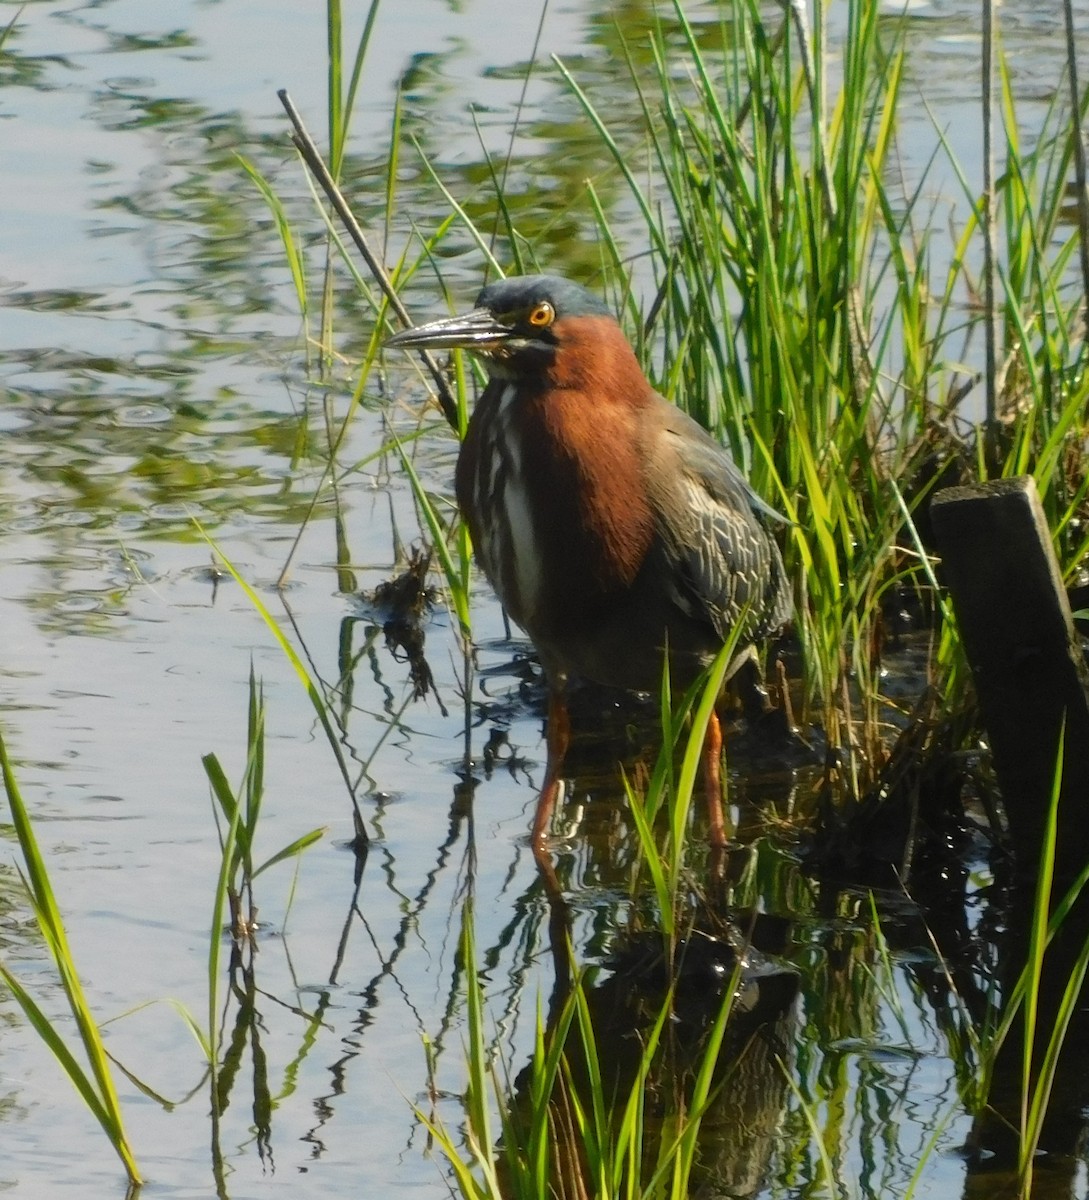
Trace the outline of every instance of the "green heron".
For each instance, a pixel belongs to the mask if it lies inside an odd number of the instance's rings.
[[[402,349],[461,348],[483,358],[490,378],[469,422],[456,467],[456,495],[482,569],[508,612],[533,641],[549,683],[548,764],[532,830],[535,852],[543,851],[570,734],[565,691],[570,676],[636,692],[659,689],[666,652],[673,683],[686,687],[736,633],[732,673],[753,654],[753,643],[778,631],[789,619],[791,603],[784,567],[768,521],[783,519],[759,498],[725,450],[696,422],[653,390],[612,313],[592,292],[561,278],[535,274],[493,282],[480,292],[473,311],[398,333],[385,344]],[[722,749],[721,723],[716,712],[709,723],[703,758],[712,845],[726,841],[719,772]]]

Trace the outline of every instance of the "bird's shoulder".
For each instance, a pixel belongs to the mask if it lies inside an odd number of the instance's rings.
[[[726,449],[690,417],[664,400],[653,416],[656,463],[647,480],[659,518],[657,551],[664,556],[675,605],[695,620],[707,620],[724,638],[752,604],[754,628],[768,630],[781,626],[786,618],[787,594],[781,587],[782,563],[768,525],[785,520],[755,493]]]
[[[786,519],[758,496],[728,451],[696,421],[681,409],[656,393],[655,403],[648,414],[651,428],[647,441],[650,448],[649,456],[655,460],[652,477],[662,480],[665,486],[684,493],[685,502],[699,508],[720,506],[773,521],[782,522]]]

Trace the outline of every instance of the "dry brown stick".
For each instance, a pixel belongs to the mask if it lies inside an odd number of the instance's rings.
[[[294,128],[292,139],[302,158],[334,208],[363,258],[374,279],[381,289],[395,313],[406,328],[412,327],[413,323],[380,259],[374,254],[365,235],[305,126],[286,89],[280,89],[277,94]],[[420,355],[436,386],[439,404],[448,423],[457,431],[459,425],[457,404],[434,356],[422,349]]]

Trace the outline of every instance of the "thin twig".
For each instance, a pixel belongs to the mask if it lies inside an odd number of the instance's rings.
[[[550,0],[543,0],[538,23],[528,65],[522,81],[522,87],[515,111],[500,181],[500,198],[505,194],[507,181],[513,158],[516,141],[525,105],[532,73],[537,60]],[[497,206],[496,216],[489,248],[493,253],[498,235],[502,209],[502,204]]]
[[[1081,99],[1078,78],[1074,16],[1072,0],[1064,0],[1064,9],[1068,58],[1068,75],[1070,92],[1073,150],[1076,184],[1081,268],[1083,276],[1083,295],[1089,304],[1089,188],[1087,184],[1087,170],[1085,145],[1081,124]]]
[[[813,122],[816,128],[819,162],[817,166],[817,173],[827,211],[830,217],[835,217],[837,209],[834,191],[828,168],[829,155],[826,137],[824,81],[825,77],[824,62],[823,8],[818,7],[818,19],[822,24],[820,28],[820,49],[822,60],[819,69],[814,54],[806,0],[790,0],[789,11],[794,20],[803,61],[803,66]]]
[[[988,451],[993,453],[997,422],[997,337],[995,299],[995,283],[996,261],[995,251],[996,225],[993,148],[993,65],[995,16],[993,0],[983,0],[982,90],[983,94],[982,131],[983,181],[982,212],[984,251],[985,388],[986,392],[986,431]]]
[[[277,94],[294,128],[292,140],[314,177],[325,193],[363,258],[374,279],[381,289],[395,313],[406,328],[411,328],[413,323],[381,261],[373,252],[365,235],[323,159],[286,90],[281,88]],[[457,405],[440,367],[431,353],[422,349],[420,355],[435,384],[441,409],[448,422],[456,431],[459,425]]]

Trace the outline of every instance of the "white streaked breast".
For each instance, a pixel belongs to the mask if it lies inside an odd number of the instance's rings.
[[[501,599],[516,620],[530,625],[537,608],[542,577],[524,472],[522,447],[511,415],[516,389],[511,385],[506,388],[498,407],[494,430],[494,441],[476,470],[477,511],[495,513],[484,533],[487,544],[478,551]],[[506,543],[514,549],[511,560],[505,560],[501,550]]]
[[[523,620],[531,622],[538,606],[538,597],[541,581],[540,563],[536,550],[536,542],[529,503],[523,477],[521,448],[515,438],[508,441],[511,458],[510,472],[503,498],[514,553],[514,576]]]

